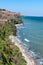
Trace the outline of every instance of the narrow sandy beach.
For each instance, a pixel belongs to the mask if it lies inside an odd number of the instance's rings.
[[[11,36],[9,37],[12,42],[16,44],[15,45],[19,48],[21,53],[22,53],[22,55],[27,63],[27,65],[37,65],[35,61],[28,53],[25,48],[21,42],[18,38],[14,36]]]

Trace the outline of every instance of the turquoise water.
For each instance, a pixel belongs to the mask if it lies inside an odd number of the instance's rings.
[[[28,49],[32,49],[30,50],[32,51],[36,54],[42,58],[43,58],[43,17],[22,17],[22,18],[24,25],[20,28],[19,29],[19,33],[18,34],[20,35],[19,39],[24,43],[22,44],[26,44],[25,45]],[[28,38],[29,42],[25,41],[26,38],[27,40]]]

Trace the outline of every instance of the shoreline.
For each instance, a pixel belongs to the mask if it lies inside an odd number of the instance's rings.
[[[9,38],[10,39],[13,44],[14,42],[14,46],[15,45],[19,48],[21,53],[22,53],[22,57],[23,56],[25,61],[26,61],[27,64],[25,65],[42,65],[42,62],[37,61],[37,58],[32,57],[28,50],[26,48],[22,43],[19,38],[16,37],[19,35],[15,36],[10,35]],[[23,23],[19,24],[17,24],[15,25],[17,29],[21,27],[22,25],[23,27]]]
[[[19,48],[21,53],[22,53],[22,55],[24,58],[27,64],[28,65],[37,65],[37,63],[34,58],[31,57],[29,53],[28,53],[26,49],[20,40],[15,36],[9,36],[9,38],[11,41],[13,43]]]

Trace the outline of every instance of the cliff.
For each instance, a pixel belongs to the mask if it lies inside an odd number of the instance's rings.
[[[16,36],[17,29],[16,28],[15,24],[19,24],[18,23],[20,24],[22,21],[20,15],[13,12],[7,11],[4,9],[0,9],[0,65],[26,65],[26,62],[23,57],[21,51],[20,53],[20,49],[9,40],[9,35],[13,35]]]

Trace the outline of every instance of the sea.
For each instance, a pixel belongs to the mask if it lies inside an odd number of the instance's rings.
[[[19,27],[17,32],[18,36],[18,37],[22,42],[22,43],[26,48],[30,54],[30,55],[36,59],[37,59],[38,63],[39,61],[41,65],[43,65],[43,17],[39,17],[31,16],[22,16],[21,19],[22,17],[23,25]]]

